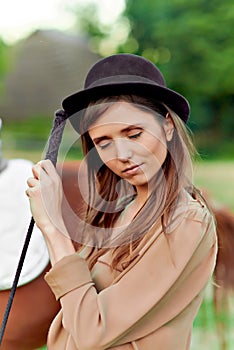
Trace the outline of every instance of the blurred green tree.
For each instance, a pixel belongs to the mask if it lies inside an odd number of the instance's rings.
[[[2,92],[3,86],[3,77],[5,74],[7,67],[7,48],[8,48],[4,42],[3,42],[0,37],[0,92]]]
[[[172,0],[168,1],[162,0],[126,0],[126,7],[118,23],[125,27],[128,34],[122,41],[115,42],[116,34],[113,30],[113,25],[108,28],[103,26],[97,17],[88,16],[82,15],[82,25],[92,38],[93,47],[102,55],[118,52],[128,52],[138,54],[150,59],[162,70],[170,87],[182,93],[189,99],[192,109],[191,127],[196,133],[201,149],[205,148],[216,153],[223,152],[229,148],[229,153],[233,152],[233,140],[234,120],[233,116],[234,106],[234,33],[233,29],[234,17],[234,2],[230,0]]]
[[[159,1],[147,0],[143,1],[137,0],[126,0],[126,9],[124,15],[128,17],[131,27],[129,38],[137,41],[138,49],[134,52],[149,58],[161,68],[167,78],[168,85],[184,94],[192,102],[194,109],[194,119],[197,123],[193,127],[198,129],[211,128],[216,137],[229,136],[233,135],[230,128],[230,123],[234,127],[232,114],[229,109],[234,107],[234,33],[233,29],[234,17],[234,4],[232,0],[215,0],[211,1],[201,0],[183,0]],[[121,49],[127,52],[127,41]]]

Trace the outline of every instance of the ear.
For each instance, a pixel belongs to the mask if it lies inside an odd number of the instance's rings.
[[[171,141],[171,140],[173,136],[174,128],[174,124],[172,119],[169,113],[167,113],[166,118],[164,124],[164,128],[166,139],[167,141]]]

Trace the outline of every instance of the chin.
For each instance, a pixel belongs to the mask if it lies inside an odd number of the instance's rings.
[[[136,186],[147,186],[149,181],[144,178],[145,179],[127,179],[127,180],[131,185]]]

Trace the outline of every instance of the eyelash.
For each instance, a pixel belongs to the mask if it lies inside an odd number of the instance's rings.
[[[102,150],[103,150],[109,146],[110,142],[109,143],[102,145],[98,145],[98,147]]]
[[[143,131],[138,132],[138,133],[128,136],[128,138],[133,139],[135,139],[141,136],[142,132]]]
[[[128,136],[129,139],[136,139],[140,137],[142,133],[142,131],[139,132],[135,134],[131,135]],[[110,144],[110,142],[106,143],[108,144],[100,145],[99,143],[98,147],[102,150],[103,150],[109,146]]]

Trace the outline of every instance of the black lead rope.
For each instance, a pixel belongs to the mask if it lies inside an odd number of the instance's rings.
[[[48,146],[46,154],[44,159],[50,159],[52,163],[56,166],[58,154],[59,147],[61,142],[63,131],[65,126],[66,120],[68,116],[64,110],[57,110],[55,114],[53,125],[48,142]],[[15,276],[10,293],[3,320],[2,323],[0,333],[0,345],[1,345],[7,323],[12,305],[17,286],[25,258],[29,244],[31,238],[34,225],[34,220],[32,216],[28,229],[24,244],[18,264],[16,271]]]

